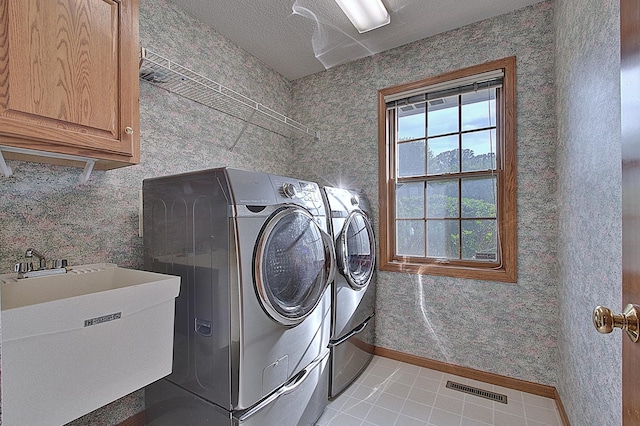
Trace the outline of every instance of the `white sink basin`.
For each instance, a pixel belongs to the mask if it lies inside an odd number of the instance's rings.
[[[168,375],[171,371],[173,347],[174,302],[180,287],[180,277],[121,268],[111,264],[75,266],[66,274],[20,279],[14,274],[1,275],[2,379],[2,420],[5,425],[62,425]]]

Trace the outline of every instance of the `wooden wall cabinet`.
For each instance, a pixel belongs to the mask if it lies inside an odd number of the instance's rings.
[[[0,148],[5,158],[80,166],[85,163],[49,158],[47,153],[61,154],[96,159],[95,168],[106,170],[139,163],[139,5],[138,0],[0,0]],[[38,151],[27,154],[3,151],[2,146]]]

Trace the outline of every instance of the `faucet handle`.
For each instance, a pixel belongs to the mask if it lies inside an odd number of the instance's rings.
[[[31,262],[20,262],[14,265],[14,272],[18,273],[22,273],[29,272],[33,270],[33,263]]]
[[[51,268],[54,269],[63,268],[67,267],[68,263],[66,259],[55,259],[51,261]]]

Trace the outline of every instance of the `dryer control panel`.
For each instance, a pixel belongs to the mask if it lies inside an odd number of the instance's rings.
[[[299,204],[309,208],[313,208],[319,205],[322,205],[322,200],[319,188],[316,183],[277,176],[271,176],[272,181],[275,192],[278,199],[278,203],[283,203],[285,202]]]
[[[271,175],[270,177],[272,182],[273,188],[279,203],[300,205],[306,209],[314,216],[314,220],[320,225],[323,230],[327,230],[326,221],[326,211],[319,186],[314,182],[307,181],[286,177]]]

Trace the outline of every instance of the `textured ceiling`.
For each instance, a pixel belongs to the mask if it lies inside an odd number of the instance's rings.
[[[391,16],[391,23],[386,26],[360,35],[333,0],[169,0],[203,22],[290,80],[294,80],[353,60],[374,54],[474,22],[505,13],[539,2],[539,0],[383,0]]]

